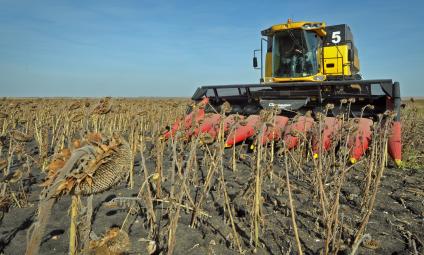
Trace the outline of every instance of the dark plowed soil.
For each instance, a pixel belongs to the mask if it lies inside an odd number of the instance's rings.
[[[364,233],[371,235],[371,240],[360,246],[357,254],[424,254],[424,170],[402,170],[388,167],[384,173],[373,212]],[[238,249],[234,245],[234,238],[228,216],[225,210],[222,188],[217,180],[218,172],[202,208],[210,217],[201,217],[197,228],[190,227],[192,211],[182,209],[177,228],[174,254],[238,254]],[[257,254],[295,254],[297,250],[291,219],[283,164],[276,161],[272,180],[267,177],[263,182],[262,226],[260,236],[260,245],[256,250]],[[27,192],[29,204],[22,208],[12,207],[4,213],[0,227],[0,253],[9,254],[23,254],[26,246],[26,234],[33,221],[38,202],[38,197],[41,189],[38,185],[44,177],[38,169],[32,169],[31,174],[24,174],[23,185]],[[307,254],[319,254],[323,248],[322,220],[318,211],[319,207],[314,189],[307,181],[299,179],[293,170],[290,178],[296,213],[296,220],[303,251]],[[236,173],[226,164],[224,172],[226,187],[233,210],[234,222],[244,250],[248,253],[255,251],[250,243],[250,214],[252,179],[253,174],[248,159],[238,162]],[[136,196],[144,180],[139,157],[135,164],[136,175],[134,189],[130,189],[123,183],[107,192],[94,196],[93,232],[99,236],[112,226],[120,226],[128,212],[127,208],[107,208],[104,203],[115,197]],[[340,196],[342,237],[345,242],[340,244],[340,254],[350,254],[351,241],[361,217],[359,195],[363,179],[362,166],[351,168],[348,174],[348,178]],[[65,196],[55,204],[41,247],[41,254],[64,254],[68,253],[70,198]],[[145,208],[141,208],[130,229],[129,235],[132,243],[129,254],[146,254],[148,227]],[[163,230],[156,253],[160,254],[166,246],[167,230],[169,225],[168,204],[156,202],[155,205],[159,228]],[[188,185],[193,200],[197,201],[203,188],[203,184],[207,169],[200,167],[196,180]],[[162,193],[165,200],[170,191],[170,157],[165,157],[164,168],[165,181],[162,188]],[[148,158],[147,167],[150,172],[154,171],[155,164],[153,158]],[[17,161],[12,168],[12,172],[20,167],[23,162]],[[19,192],[20,182],[9,186]],[[229,154],[225,162],[231,162]],[[201,154],[198,159],[201,166]]]

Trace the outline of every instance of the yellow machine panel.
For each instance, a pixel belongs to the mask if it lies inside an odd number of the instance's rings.
[[[348,49],[349,51],[348,45],[341,45],[337,46],[329,46],[323,48],[323,73],[329,76],[333,75],[342,76],[342,75],[349,76],[351,75],[350,65],[350,61],[348,59]]]

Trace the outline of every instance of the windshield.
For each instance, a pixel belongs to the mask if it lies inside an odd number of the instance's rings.
[[[273,39],[273,77],[282,77],[287,78],[304,77],[314,75],[318,72],[317,50],[321,41],[320,37],[316,35],[316,33],[312,31],[300,30],[287,30],[276,34]]]

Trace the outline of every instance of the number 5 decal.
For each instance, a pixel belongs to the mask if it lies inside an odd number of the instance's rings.
[[[340,42],[341,40],[340,31],[334,31],[332,34],[332,43],[336,44]]]

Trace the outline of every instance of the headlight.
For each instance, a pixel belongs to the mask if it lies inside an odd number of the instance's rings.
[[[310,29],[311,28],[311,24],[304,24],[303,27],[305,29]]]
[[[302,28],[305,29],[311,29],[320,28],[322,25],[322,23],[311,23],[313,24],[309,23],[307,23],[303,25]]]
[[[316,81],[323,81],[325,77],[326,76],[320,75],[316,75],[312,78]]]

